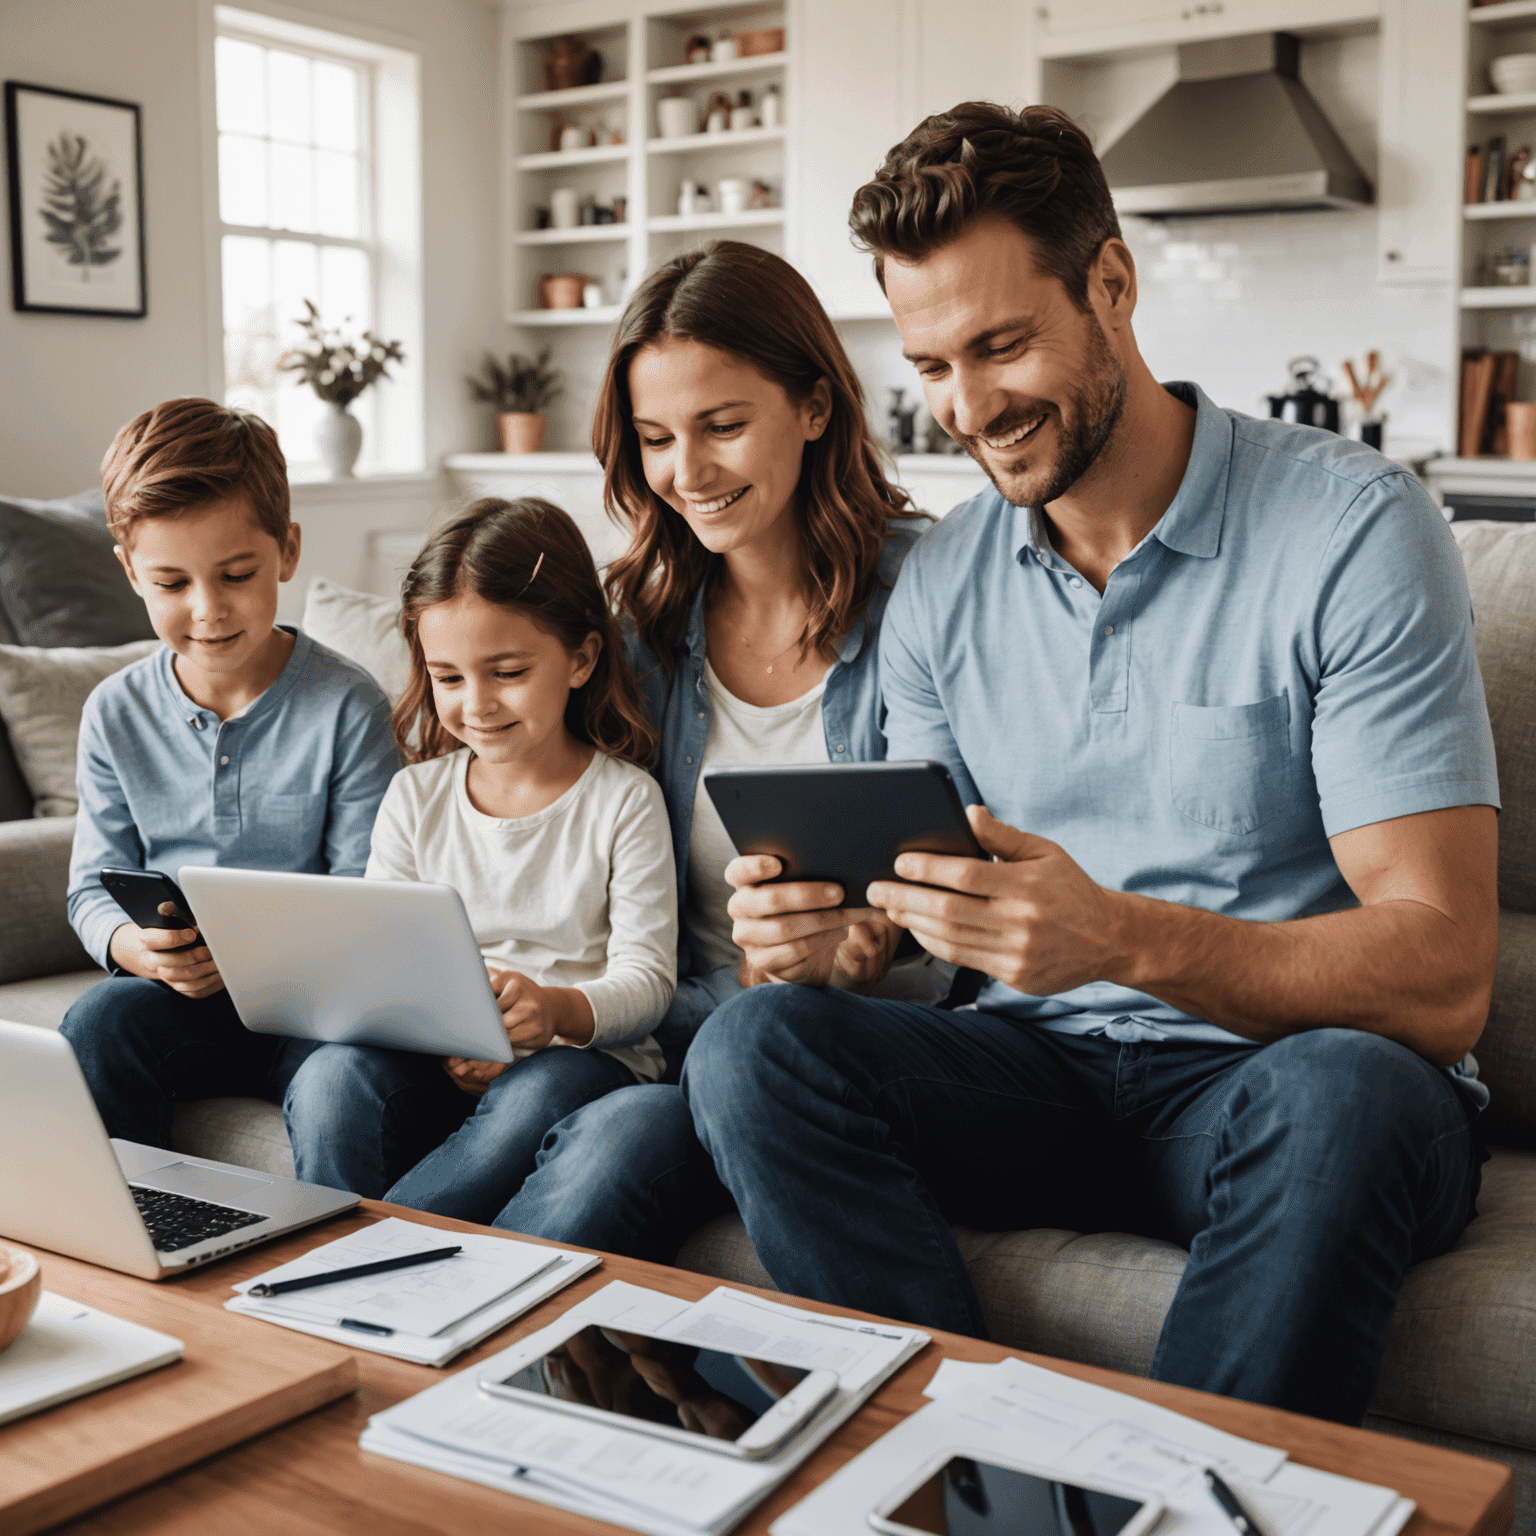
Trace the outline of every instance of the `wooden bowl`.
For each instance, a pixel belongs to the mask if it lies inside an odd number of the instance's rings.
[[[740,32],[735,35],[739,56],[750,57],[780,52],[784,49],[786,30],[782,27],[769,27]]]
[[[25,1250],[0,1246],[0,1352],[16,1341],[32,1316],[41,1293],[41,1271],[37,1258]]]
[[[582,307],[584,289],[588,280],[584,274],[543,274],[539,281],[539,292],[542,306],[549,309],[574,309]]]

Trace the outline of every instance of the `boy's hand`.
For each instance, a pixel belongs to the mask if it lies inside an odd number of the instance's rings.
[[[210,996],[223,989],[224,983],[207,947],[200,944],[187,950],[181,947],[196,941],[199,935],[196,929],[145,929],[126,921],[113,932],[109,945],[110,956],[117,965],[131,974],[163,982],[177,992],[193,1000]],[[175,911],[169,902],[161,906],[165,916]]]
[[[443,1060],[443,1067],[458,1087],[477,1098],[483,1096],[491,1082],[507,1069],[505,1063],[474,1061],[458,1057],[448,1057]]]
[[[592,1038],[594,1021],[590,1005],[583,993],[572,987],[542,987],[516,971],[488,965],[488,970],[509,1042],[523,1051],[535,1051],[546,1047],[558,1036],[577,1045],[587,1044]]]

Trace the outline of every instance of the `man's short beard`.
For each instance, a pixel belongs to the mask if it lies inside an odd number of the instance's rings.
[[[1062,497],[1081,479],[1102,454],[1114,432],[1122,412],[1127,386],[1126,376],[1095,314],[1087,313],[1089,334],[1085,382],[1068,396],[1074,425],[1069,432],[1063,416],[1060,456],[1045,490],[1013,504],[1042,506]],[[1006,500],[1014,501],[986,460],[973,453],[973,457]]]

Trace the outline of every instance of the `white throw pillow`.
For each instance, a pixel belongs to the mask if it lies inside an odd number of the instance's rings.
[[[358,592],[322,578],[313,578],[308,585],[301,627],[311,637],[365,668],[376,680],[394,705],[409,682],[409,651],[399,631],[400,600]]]
[[[76,760],[80,716],[90,692],[107,677],[160,648],[160,640],[146,640],[113,647],[71,647],[49,648],[0,645],[0,711],[19,767],[34,798],[35,817],[67,817],[77,813]]]

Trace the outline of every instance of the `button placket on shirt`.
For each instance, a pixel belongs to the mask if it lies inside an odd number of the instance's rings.
[[[220,723],[213,744],[213,761],[212,766],[214,811],[215,819],[238,822],[240,817],[239,786],[239,722],[225,721]]]
[[[1099,604],[1090,641],[1089,674],[1091,708],[1098,713],[1124,712],[1127,708],[1131,626],[1140,574],[1121,566],[1112,571]]]

